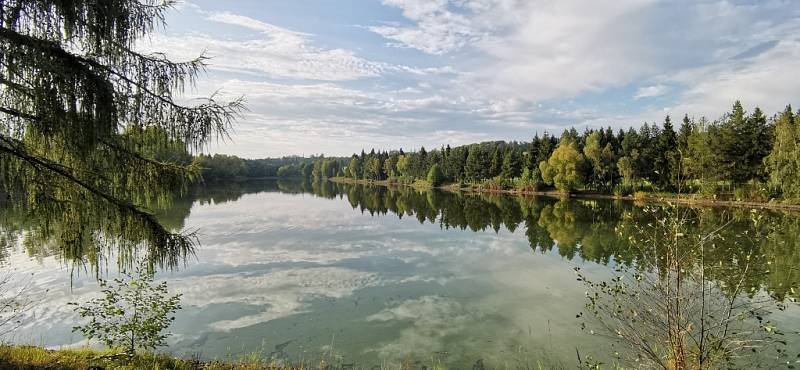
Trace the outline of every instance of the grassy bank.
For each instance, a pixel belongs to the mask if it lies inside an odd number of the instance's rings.
[[[435,188],[444,191],[474,193],[487,193],[506,194],[520,196],[542,196],[562,198],[599,199],[621,200],[648,203],[674,203],[692,206],[713,207],[730,207],[800,211],[800,204],[746,201],[722,200],[705,197],[699,194],[656,193],[648,192],[637,192],[632,195],[617,195],[593,192],[581,192],[581,191],[566,193],[558,191],[536,191],[524,189],[502,189],[490,187],[485,187],[479,184],[463,184],[453,183],[443,185]],[[411,183],[389,180],[370,180],[335,177],[328,180],[339,183],[372,185],[389,187],[396,186],[409,186],[420,189],[432,189],[429,183],[419,180]]]
[[[243,359],[239,361],[227,362],[219,362],[215,361],[205,362],[174,358],[166,355],[152,354],[138,354],[132,357],[115,352],[94,350],[86,348],[76,349],[48,350],[40,347],[30,346],[0,346],[0,369],[9,370],[85,370],[89,369],[122,370],[146,369],[159,370],[169,369],[174,370],[281,370],[296,370],[333,369],[323,362],[312,365],[300,365],[295,367],[279,366],[266,363],[258,359]]]
[[[447,367],[438,361],[433,360],[429,363],[409,362],[409,364],[361,367],[354,364],[336,364],[328,363],[323,360],[296,365],[287,365],[282,363],[268,364],[257,354],[235,361],[203,361],[180,359],[161,354],[140,354],[130,357],[116,352],[95,350],[90,348],[50,350],[34,346],[16,346],[0,345],[0,369],[7,370],[150,370],[319,370],[355,370],[359,369],[380,370],[408,370],[412,369],[447,370]],[[562,364],[544,363],[538,361],[522,366],[506,365],[499,367],[486,367],[481,363],[479,370],[506,370],[517,369],[536,370],[573,368]],[[622,369],[611,365],[610,369]]]

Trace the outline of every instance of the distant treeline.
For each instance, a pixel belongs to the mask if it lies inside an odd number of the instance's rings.
[[[201,154],[193,158],[193,163],[201,168],[203,179],[209,181],[214,181],[223,179],[246,178],[269,178],[274,177],[285,178],[300,177],[307,178],[312,176],[311,170],[314,163],[323,157],[311,156],[311,157],[289,156],[278,158],[252,159],[244,159],[236,156],[220,154],[208,155]]]
[[[286,156],[278,158],[250,159],[241,158],[233,155],[217,154],[212,155],[200,154],[194,156],[187,151],[185,146],[182,142],[170,139],[165,131],[153,128],[139,129],[129,129],[125,135],[138,137],[134,142],[150,143],[137,148],[137,152],[146,157],[161,162],[191,166],[200,171],[203,180],[210,181],[243,178],[310,178],[314,176],[313,170],[314,164],[324,158],[322,155],[306,157],[298,156]]]
[[[573,128],[566,130],[558,137],[547,134],[537,135],[529,142],[488,142],[429,150],[422,148],[415,152],[394,151],[362,152],[345,159],[319,158],[314,162],[311,174],[321,178],[340,176],[356,179],[377,180],[395,180],[400,182],[427,181],[436,186],[446,183],[471,184],[491,188],[538,190],[549,186],[562,191],[595,191],[628,195],[636,191],[697,192],[709,195],[722,195],[730,198],[765,201],[773,198],[800,199],[800,112],[794,113],[791,106],[769,118],[758,107],[748,114],[738,100],[730,111],[715,121],[684,116],[676,131],[671,117],[667,116],[662,124],[645,123],[638,130],[586,129],[582,134]]]

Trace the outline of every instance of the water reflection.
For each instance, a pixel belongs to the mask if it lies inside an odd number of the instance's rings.
[[[645,224],[654,222],[658,214],[650,209],[622,201],[557,199],[545,197],[513,197],[502,195],[421,191],[405,187],[392,188],[334,183],[302,183],[280,182],[276,185],[281,191],[298,192],[312,191],[314,195],[327,198],[346,198],[353,208],[374,215],[393,214],[400,218],[413,217],[421,223],[436,224],[445,229],[455,228],[463,230],[499,232],[503,228],[513,232],[523,225],[531,248],[539,252],[554,251],[569,260],[577,259],[604,264],[618,263],[630,266],[641,262],[640,249],[630,243],[630,239],[622,226],[626,224]],[[788,296],[796,297],[795,288],[799,282],[800,250],[796,248],[800,230],[800,219],[797,214],[778,211],[757,211],[748,209],[692,208],[689,213],[692,220],[689,232],[697,235],[708,234],[724,225],[720,232],[724,243],[718,243],[705,252],[707,263],[729,266],[728,273],[713,277],[722,280],[740,278],[746,255],[755,255],[759,260],[748,265],[759,269],[747,283],[750,291],[764,288],[780,300]],[[751,241],[749,235],[764,235],[759,240]],[[757,225],[751,220],[755,217],[759,218]]]
[[[184,306],[173,329],[177,335],[170,348],[177,353],[201,353],[205,358],[259,351],[266,357],[303,359],[331,352],[358,363],[378,363],[411,359],[429,366],[431,358],[440,358],[455,368],[470,368],[479,360],[489,364],[515,363],[552,355],[552,361],[573,364],[576,345],[588,353],[604,344],[581,333],[574,316],[582,309],[584,287],[574,279],[571,264],[602,276],[617,264],[646,268],[637,248],[628,241],[625,225],[653,222],[655,213],[625,202],[524,198],[484,194],[462,194],[329,183],[274,181],[221,184],[194,188],[187,195],[174,199],[171,207],[158,213],[159,221],[173,230],[199,229],[202,246],[185,268],[162,274],[172,288],[184,294]],[[726,281],[740,276],[741,258],[753,252],[760,260],[748,283],[755,290],[764,289],[779,299],[795,296],[800,256],[795,244],[800,231],[796,215],[731,209],[693,209],[693,229],[699,233],[729,222],[723,232],[726,241],[706,250],[706,260],[727,267],[715,270],[715,279]],[[4,252],[4,260],[24,273],[35,273],[39,289],[51,289],[46,303],[20,334],[22,340],[53,345],[80,343],[81,338],[68,332],[74,317],[62,304],[95,293],[96,285],[90,276],[70,282],[61,267],[60,249],[27,242],[25,235]],[[12,238],[36,223],[3,208],[4,228]],[[741,237],[759,231],[764,237],[752,242]],[[786,322],[796,322],[797,312],[782,313]],[[759,215],[758,231],[750,220]]]

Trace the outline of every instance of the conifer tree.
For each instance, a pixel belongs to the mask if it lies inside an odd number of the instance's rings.
[[[512,179],[517,177],[520,175],[522,166],[521,163],[521,159],[518,152],[514,149],[510,149],[505,152],[502,166],[501,177],[508,179]]]
[[[675,173],[677,169],[676,155],[677,145],[677,137],[672,125],[670,117],[666,116],[663,127],[659,132],[653,143],[655,149],[652,151],[653,167],[653,177],[658,185],[663,189],[670,187],[676,183],[676,178]]]
[[[195,241],[193,234],[175,234],[161,226],[150,210],[152,204],[166,202],[173,190],[182,188],[199,174],[198,168],[154,158],[143,147],[163,146],[165,142],[143,141],[136,135],[122,135],[125,130],[162,130],[167,143],[197,150],[213,139],[223,136],[243,106],[241,99],[222,104],[210,98],[193,106],[179,102],[180,93],[195,82],[207,59],[204,55],[186,62],[173,62],[161,54],[146,54],[136,51],[136,45],[163,24],[164,14],[174,3],[151,0],[58,1],[30,0],[4,0],[0,12],[0,167],[3,190],[11,194],[19,206],[72,226],[61,230],[51,229],[52,239],[78,258],[85,254],[102,255],[100,245],[134,246],[147,245],[151,259],[164,263],[177,263],[177,257],[190,253]]]

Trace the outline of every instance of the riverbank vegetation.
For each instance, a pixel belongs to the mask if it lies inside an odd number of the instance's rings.
[[[396,366],[385,365],[379,366],[359,366],[355,364],[342,364],[335,360],[302,361],[292,365],[281,362],[272,362],[264,359],[263,354],[255,353],[236,359],[205,361],[194,359],[182,359],[163,354],[143,353],[128,357],[113,351],[99,351],[88,348],[51,350],[33,346],[8,346],[0,345],[0,368],[11,370],[84,370],[88,369],[119,370],[160,370],[164,369],[175,370],[404,370],[418,364],[402,363]],[[510,369],[541,370],[568,369],[573,367],[540,361],[532,361],[528,365],[522,366],[487,367],[478,363],[474,368],[479,370]],[[449,368],[437,360],[424,361],[421,368],[433,370],[445,370]],[[602,368],[622,370],[618,367],[608,366]]]
[[[251,356],[237,360],[201,362],[195,359],[182,359],[163,354],[139,353],[131,356],[108,350],[96,350],[88,348],[51,350],[33,346],[0,346],[0,368],[11,370],[77,370],[94,369],[117,370],[142,370],[146,369],[195,370],[305,370],[328,369],[326,362],[305,365],[289,366],[282,364],[272,364],[261,359],[261,356]]]
[[[670,194],[694,194],[699,197],[740,201],[765,202],[773,201],[796,202],[800,199],[800,116],[789,107],[769,118],[757,107],[749,114],[738,100],[729,112],[717,120],[695,119],[684,116],[679,128],[674,128],[671,117],[667,116],[662,124],[645,123],[637,130],[587,129],[581,134],[574,128],[564,131],[559,138],[548,134],[534,136],[531,142],[488,142],[429,150],[423,147],[414,153],[401,150],[360,152],[345,160],[322,158],[315,161],[314,168],[326,169],[314,173],[316,178],[340,177],[359,180],[406,184],[433,179],[444,184],[456,184],[457,189],[465,186],[488,190],[536,191],[550,189],[562,192],[588,192],[631,196],[640,193],[640,197],[655,193]]]

